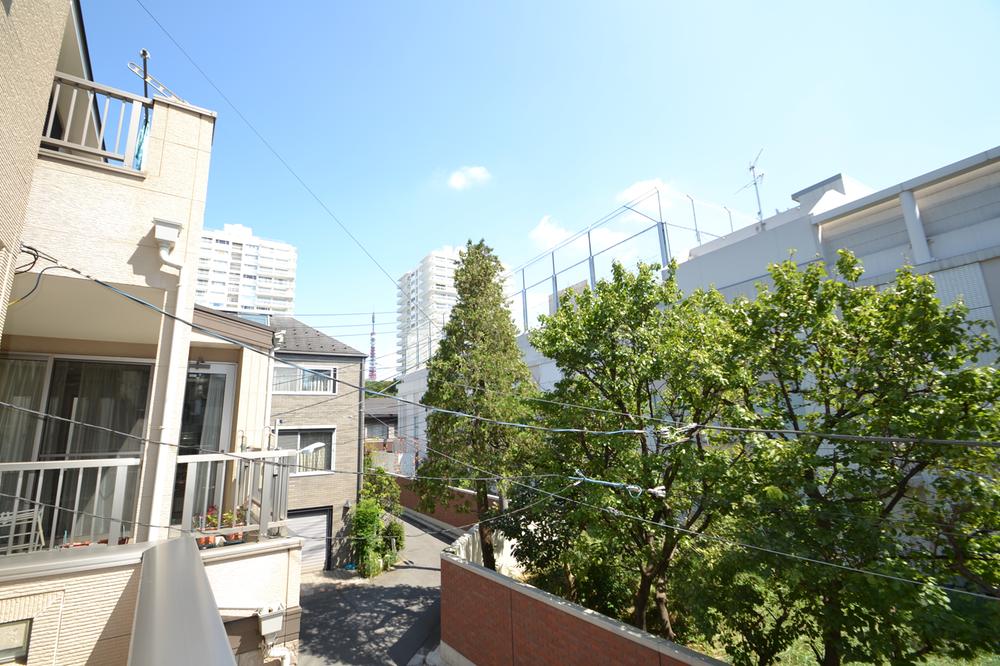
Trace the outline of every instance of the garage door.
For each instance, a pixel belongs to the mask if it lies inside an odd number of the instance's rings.
[[[288,517],[288,528],[290,536],[297,536],[305,539],[302,547],[301,560],[301,568],[302,572],[323,570],[326,566],[327,554],[330,542],[329,519],[330,515],[328,511],[314,512],[290,513]]]

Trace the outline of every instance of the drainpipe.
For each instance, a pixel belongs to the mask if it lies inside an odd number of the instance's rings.
[[[160,365],[156,373],[164,373],[164,380],[158,383],[161,388],[162,404],[159,422],[156,427],[159,431],[154,439],[172,444],[178,444],[189,353],[190,332],[185,325],[163,316],[165,326],[169,326],[170,334],[161,336],[159,343],[161,347],[157,360]],[[147,444],[145,460],[147,490],[141,494],[147,502],[146,522],[156,525],[169,525],[178,450],[175,446],[153,446]],[[176,294],[171,314],[184,318],[189,307],[183,263],[172,256],[181,232],[181,224],[154,219],[154,237],[159,247],[159,257],[163,265],[178,270]],[[149,527],[146,537],[149,541],[169,538],[169,531],[160,527]],[[161,350],[165,342],[168,349]]]

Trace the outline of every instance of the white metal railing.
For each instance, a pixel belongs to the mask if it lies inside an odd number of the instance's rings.
[[[178,456],[178,475],[184,474],[183,493],[174,498],[181,529],[196,531],[204,539],[256,533],[258,538],[266,538],[285,525],[287,517],[287,502],[289,469],[297,455],[296,450],[271,450],[224,454],[198,454]]]
[[[152,114],[152,99],[137,95],[63,73],[56,73],[41,142],[41,147],[95,159],[131,170],[140,170],[144,144]]]
[[[140,457],[0,463],[0,554],[6,555],[48,549],[97,544],[116,545],[130,539]]]

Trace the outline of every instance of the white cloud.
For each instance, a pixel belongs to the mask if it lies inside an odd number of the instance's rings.
[[[663,220],[668,224],[690,229],[694,227],[694,215],[696,211],[698,226],[704,234],[703,242],[730,233],[730,215],[733,227],[739,229],[756,221],[755,215],[731,208],[727,209],[723,204],[694,197],[692,211],[692,198],[673,184],[658,178],[636,181],[617,195],[617,200],[624,205],[644,196],[648,197],[634,205],[635,209],[655,219],[659,219],[661,208]],[[633,214],[633,220],[650,221],[638,214]],[[658,199],[653,189],[659,192]]]
[[[553,221],[551,215],[545,215],[529,233],[529,237],[536,247],[543,250],[550,248],[565,240],[574,233]]]
[[[483,184],[489,181],[492,177],[488,169],[483,166],[463,166],[450,174],[447,182],[449,187],[456,190],[463,190],[475,185]]]

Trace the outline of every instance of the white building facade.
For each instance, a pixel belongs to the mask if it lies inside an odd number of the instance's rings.
[[[459,259],[459,248],[446,247],[430,253],[412,270],[403,275],[399,281],[397,304],[397,333],[398,371],[401,376],[423,368],[436,349],[443,335],[443,329],[457,300],[457,294],[454,284],[454,271]]]
[[[969,319],[992,321],[1000,332],[1000,146],[875,192],[841,173],[791,195],[796,205],[764,220],[691,248],[681,256],[671,256],[668,224],[660,223],[660,251],[664,260],[678,259],[677,282],[685,292],[716,286],[726,297],[753,297],[757,283],[769,281],[767,265],[793,257],[801,266],[821,259],[832,265],[840,249],[850,250],[862,261],[865,271],[862,283],[880,285],[893,282],[897,268],[911,264],[916,272],[934,276],[939,299],[946,305],[960,298],[970,310]],[[401,403],[399,417],[399,433],[406,438],[412,459],[400,462],[402,473],[412,473],[416,461],[425,456],[425,409]],[[531,346],[525,333],[517,340],[535,381],[544,389],[551,389],[560,378],[558,367]],[[426,389],[426,370],[407,375],[399,388],[399,396],[418,402]],[[552,312],[568,280],[566,275],[542,276],[538,284],[551,285],[547,309]],[[607,275],[591,270],[590,280],[567,287],[575,290]],[[522,329],[538,326],[524,306]],[[522,303],[529,301],[522,291]]]
[[[291,244],[255,237],[251,228],[237,224],[225,224],[222,230],[204,230],[201,236],[196,288],[196,302],[203,306],[236,313],[292,314],[294,303],[297,250]]]
[[[685,257],[678,257],[677,282],[685,293],[714,286],[727,297],[754,296],[757,282],[769,283],[768,265],[792,257],[802,266],[820,260],[832,266],[840,249],[851,250],[861,261],[865,271],[862,284],[883,285],[894,281],[897,268],[911,264],[917,273],[933,275],[940,301],[947,305],[960,298],[970,310],[969,319],[1000,323],[1000,146],[875,192],[840,173],[790,196],[797,205],[755,224],[692,248]],[[554,363],[537,352],[523,335],[517,340],[536,381],[543,389],[550,389],[561,376]]]

